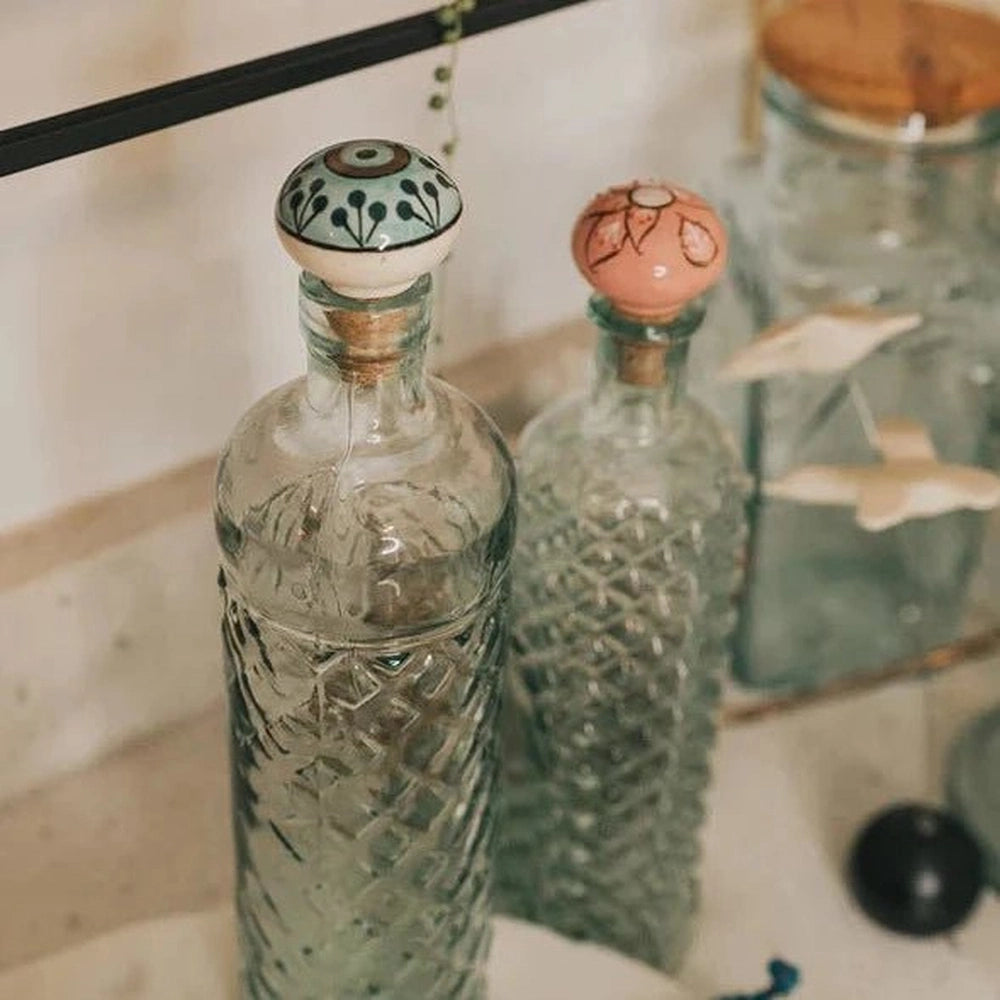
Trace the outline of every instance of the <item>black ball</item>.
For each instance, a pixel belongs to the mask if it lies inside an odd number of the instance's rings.
[[[873,817],[860,832],[851,850],[849,861],[849,879],[855,898],[866,914],[877,923],[897,933],[920,937],[944,933],[960,925],[973,910],[984,883],[984,865],[981,851],[972,836],[954,816],[935,808],[917,804],[904,804],[891,807]]]

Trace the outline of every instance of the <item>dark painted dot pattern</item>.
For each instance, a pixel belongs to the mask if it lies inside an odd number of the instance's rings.
[[[352,252],[382,252],[431,240],[455,224],[463,211],[460,192],[441,164],[432,157],[404,144],[385,140],[354,140],[320,151],[295,168],[282,187],[276,208],[277,223],[287,234],[315,246]]]

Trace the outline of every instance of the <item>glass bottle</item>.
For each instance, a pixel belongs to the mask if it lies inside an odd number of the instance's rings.
[[[743,427],[747,467],[761,488],[803,466],[872,466],[883,461],[877,426],[900,417],[920,426],[941,463],[996,467],[1000,404],[996,381],[1000,349],[1000,114],[970,102],[969,94],[992,92],[958,76],[972,68],[996,77],[1000,64],[987,59],[953,68],[947,63],[955,43],[952,9],[931,3],[791,3],[764,24],[763,49],[771,70],[763,91],[766,108],[761,196],[743,194],[763,223],[734,253],[734,274],[745,291],[743,330],[822,316],[830,338],[850,338],[858,329],[832,315],[845,306],[919,315],[919,328],[887,340],[841,370],[780,372],[750,385]],[[735,668],[739,680],[756,687],[804,688],[925,651],[955,638],[969,609],[969,583],[981,550],[985,517],[966,508],[912,520],[878,531],[864,530],[850,506],[818,506],[769,496],[762,488],[752,501],[750,560]],[[1000,40],[1000,25],[986,14],[965,11],[956,16],[971,18],[981,38]],[[869,332],[888,317],[873,312]]]
[[[518,457],[521,504],[515,567],[512,658],[504,717],[504,806],[498,878],[501,906],[515,915],[543,923],[571,937],[593,940],[667,970],[676,969],[688,944],[697,897],[698,837],[714,733],[713,715],[726,662],[744,533],[742,476],[732,441],[715,418],[685,392],[685,356],[705,312],[697,297],[721,275],[726,251],[725,234],[710,207],[697,196],[672,184],[635,183],[600,194],[585,210],[574,231],[573,250],[579,269],[596,290],[588,311],[599,332],[596,379],[587,393],[555,403],[526,428]]]
[[[475,405],[450,386],[423,374],[431,285],[428,273],[453,243],[462,209],[459,193],[438,163],[417,150],[394,142],[363,140],[323,149],[295,168],[280,191],[275,214],[281,243],[300,266],[299,314],[308,354],[308,373],[266,395],[244,415],[222,453],[217,479],[216,522],[221,554],[222,626],[230,711],[238,921],[245,997],[298,999],[482,1000],[485,996],[484,962],[489,945],[499,696],[507,617],[508,567],[515,519],[512,464],[497,429]]]

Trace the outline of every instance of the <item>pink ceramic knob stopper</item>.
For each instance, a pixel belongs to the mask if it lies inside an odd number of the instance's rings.
[[[724,228],[712,207],[696,194],[669,182],[639,181],[612,188],[596,196],[581,214],[573,230],[572,249],[576,264],[587,281],[622,313],[644,321],[670,322],[688,302],[712,286],[721,276],[726,263],[727,240]]]

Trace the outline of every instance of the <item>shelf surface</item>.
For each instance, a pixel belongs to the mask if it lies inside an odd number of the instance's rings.
[[[868,814],[893,800],[929,797],[939,783],[944,748],[964,721],[1000,698],[1000,659],[965,665],[930,682],[892,684],[877,691],[721,731],[705,841],[704,898],[699,940],[681,979],[693,998],[706,998],[754,986],[769,958],[778,955],[801,967],[808,1000],[940,1000],[941,996],[994,1000],[1000,976],[1000,900],[988,894],[969,924],[953,937],[918,943],[877,930],[854,908],[840,878],[842,859],[853,834]],[[9,803],[0,812],[0,879],[6,904],[0,915],[0,996],[29,961],[55,975],[68,949],[96,941],[111,932],[184,912],[217,913],[227,904],[231,885],[225,723],[221,705]],[[79,992],[47,990],[45,1000],[82,1000]],[[537,1000],[563,1000],[567,993],[537,993]]]

